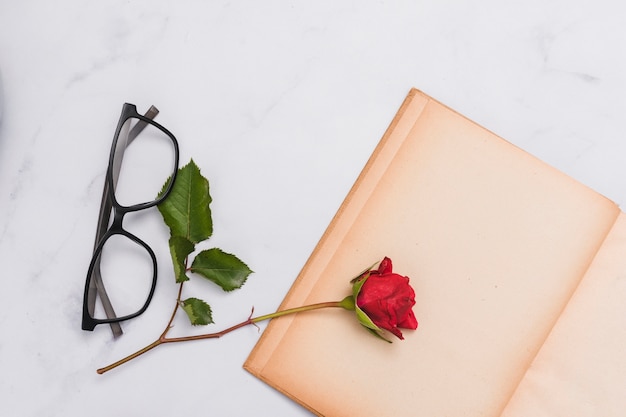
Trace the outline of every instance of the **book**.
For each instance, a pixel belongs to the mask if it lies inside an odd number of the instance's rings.
[[[325,417],[442,416],[485,417],[558,416],[622,416],[626,405],[626,217],[615,203],[461,115],[421,91],[412,89],[281,305],[280,309],[342,299],[351,292],[350,278],[388,255],[393,260],[395,272],[409,276],[416,293],[415,314],[419,323],[418,330],[403,330],[405,340],[387,344],[366,332],[349,310],[327,309],[281,317],[270,322],[243,366],[246,370],[316,414]]]

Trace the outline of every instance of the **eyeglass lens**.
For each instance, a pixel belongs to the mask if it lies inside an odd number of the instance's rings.
[[[122,317],[133,314],[141,310],[150,294],[154,270],[152,257],[145,247],[122,234],[113,234],[104,243],[96,261],[99,266],[103,284],[113,305],[116,315]],[[94,319],[107,319],[106,314],[98,302],[94,310],[91,314]]]
[[[154,201],[164,185],[176,168],[175,153],[172,141],[168,135],[161,130],[151,124],[147,124],[140,134],[132,142],[132,146],[128,146],[130,128],[139,121],[131,117],[123,126],[117,141],[113,161],[113,166],[120,166],[119,177],[114,187],[116,201],[123,206],[130,206]]]

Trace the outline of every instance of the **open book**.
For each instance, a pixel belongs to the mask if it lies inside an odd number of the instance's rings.
[[[349,311],[338,309],[319,310],[272,320],[243,367],[248,371],[322,417],[457,416],[467,417],[622,416],[626,413],[626,217],[614,203],[417,90],[412,90],[283,302],[281,308],[341,299],[350,293],[349,279],[387,255],[393,260],[395,272],[409,276],[416,293],[415,314],[420,325],[416,331],[403,331],[406,340],[388,344],[374,337],[360,325]]]

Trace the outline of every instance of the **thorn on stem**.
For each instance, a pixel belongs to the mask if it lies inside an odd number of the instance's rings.
[[[256,323],[257,322],[252,321],[252,317],[254,313],[254,306],[252,306],[250,314],[247,320],[248,322],[256,327],[258,332],[260,333],[261,329],[260,328]]]

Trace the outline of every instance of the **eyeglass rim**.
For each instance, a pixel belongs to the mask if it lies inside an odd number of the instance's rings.
[[[93,253],[87,273],[85,289],[83,300],[82,330],[94,330],[98,324],[116,323],[134,318],[145,312],[149,305],[155,292],[158,274],[158,267],[155,253],[149,245],[137,236],[121,228],[117,229],[109,229],[102,238]],[[96,263],[107,241],[112,237],[117,235],[121,235],[126,237],[146,250],[152,259],[153,270],[151,287],[145,302],[140,309],[133,313],[118,317],[101,319],[95,318],[93,312],[89,312],[88,297]],[[97,291],[97,289],[92,290]]]
[[[166,128],[157,122],[137,112],[135,104],[125,103],[116,129],[109,156],[109,161],[106,176],[106,180],[108,184],[108,193],[113,207],[124,213],[139,211],[145,209],[158,205],[168,197],[172,190],[177,174],[179,162],[179,145],[177,140],[173,134]],[[170,138],[174,147],[174,160],[173,171],[170,176],[166,187],[154,200],[127,206],[119,203],[115,195],[115,191],[112,166],[113,167],[117,144],[119,140],[121,131],[125,123],[131,118],[135,118],[160,130]]]

